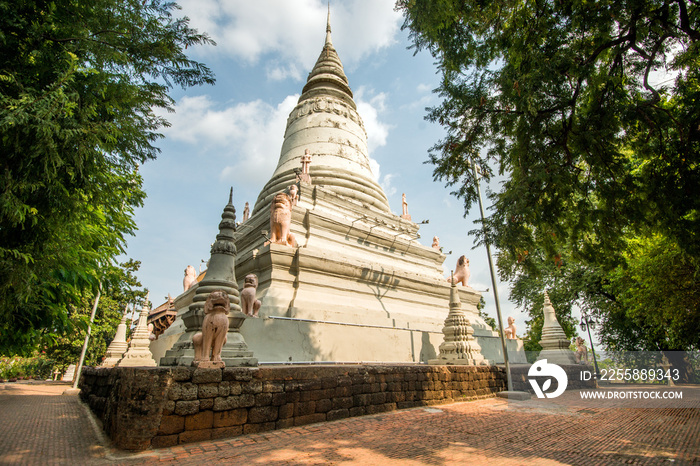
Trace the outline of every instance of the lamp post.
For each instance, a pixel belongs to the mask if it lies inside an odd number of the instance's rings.
[[[600,374],[597,363],[596,358],[594,347],[590,330],[595,329],[596,321],[593,317],[588,315],[584,312],[582,312],[582,316],[580,322],[580,328],[584,331],[588,331],[589,341],[590,341],[593,358],[596,374],[596,378],[600,380]]]
[[[489,239],[486,233],[485,220],[485,216],[481,194],[479,179],[480,171],[477,165],[470,161],[473,169],[481,217],[482,221],[482,225],[485,237],[485,243],[493,288],[501,341],[507,378],[507,384],[508,392],[513,392],[513,386],[505,336],[499,298],[498,296],[497,281],[490,249]]]

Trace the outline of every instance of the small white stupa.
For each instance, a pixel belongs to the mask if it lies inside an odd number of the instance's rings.
[[[444,324],[442,331],[444,335],[444,341],[439,347],[439,355],[437,359],[428,360],[429,364],[438,365],[442,364],[453,365],[471,365],[488,364],[481,352],[481,348],[474,336],[474,330],[462,307],[453,274],[451,278],[451,283],[449,312]]]
[[[126,322],[128,310],[128,304],[125,308],[123,316],[117,328],[116,333],[114,338],[108,347],[106,353],[105,360],[102,362],[101,367],[114,367],[122,358],[128,347],[126,340]]]
[[[570,342],[557,319],[554,308],[546,291],[544,292],[544,322],[540,344],[543,348],[538,357],[538,361],[545,359],[550,363],[562,365],[576,364],[575,357],[573,351],[569,348]]]
[[[153,367],[157,365],[153,358],[152,354],[149,348],[150,343],[148,325],[147,321],[149,313],[148,301],[149,295],[147,294],[144,305],[140,313],[138,323],[133,335],[128,349],[121,360],[117,365],[120,367]]]

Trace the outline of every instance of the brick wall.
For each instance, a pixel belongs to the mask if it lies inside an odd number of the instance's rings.
[[[400,409],[488,397],[506,388],[503,369],[494,366],[358,365],[305,366],[265,366],[258,368],[193,369],[184,367],[168,368],[85,368],[81,376],[81,397],[102,421],[105,431],[118,448],[133,450],[163,447],[184,443],[227,437]]]

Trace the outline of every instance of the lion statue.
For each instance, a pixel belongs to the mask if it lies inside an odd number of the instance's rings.
[[[588,364],[588,354],[587,349],[585,345],[585,340],[578,336],[575,340],[576,349],[575,352],[575,359],[578,364]]]
[[[270,238],[265,244],[274,243],[294,247],[298,247],[294,236],[291,232],[291,216],[292,208],[296,203],[297,193],[297,189],[296,185],[292,185],[287,192],[281,192],[275,195],[271,203],[270,218]]]
[[[204,318],[202,326],[202,331],[197,333],[193,337],[193,341],[195,352],[195,358],[193,365],[203,368],[220,368],[225,367],[225,363],[221,359],[222,348],[225,343],[229,326],[228,316],[230,312],[230,302],[228,294],[222,290],[215,290],[210,293],[204,305]]]
[[[196,270],[192,265],[188,265],[184,271],[185,275],[183,281],[183,286],[185,292],[193,286],[193,285],[197,283],[196,276]]]
[[[468,286],[468,281],[470,277],[469,264],[469,259],[465,258],[467,257],[463,255],[458,259],[454,275],[455,283],[460,283],[464,286]],[[446,280],[451,282],[451,277]]]
[[[256,291],[258,284],[258,279],[256,275],[251,273],[251,274],[246,275],[244,282],[244,288],[240,293],[242,312],[245,314],[252,317],[258,317],[258,313],[261,306],[261,301],[256,299]]]

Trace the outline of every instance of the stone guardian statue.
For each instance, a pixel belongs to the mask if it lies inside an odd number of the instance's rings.
[[[258,317],[258,313],[261,306],[261,301],[256,298],[256,292],[258,284],[258,277],[254,274],[249,274],[245,276],[244,284],[244,288],[241,292],[241,304],[242,312],[247,315],[253,317]]]
[[[183,291],[187,291],[189,289],[195,284],[197,283],[196,278],[197,278],[195,269],[192,265],[188,265],[184,271],[185,275],[183,282]]]
[[[265,244],[274,243],[294,247],[298,247],[293,233],[291,233],[291,222],[292,206],[296,203],[297,187],[293,184],[287,192],[281,192],[275,195],[271,203],[270,214],[270,239]]]
[[[464,286],[468,286],[468,281],[470,277],[469,261],[464,254],[458,259],[454,275],[454,279],[456,283],[460,283]],[[449,277],[447,280],[449,283],[451,280]]]
[[[202,326],[202,331],[195,334],[192,339],[195,351],[195,359],[192,364],[201,368],[221,368],[225,367],[225,363],[221,360],[221,352],[226,340],[229,325],[230,301],[227,293],[222,290],[217,290],[210,293],[204,305],[204,318]]]

